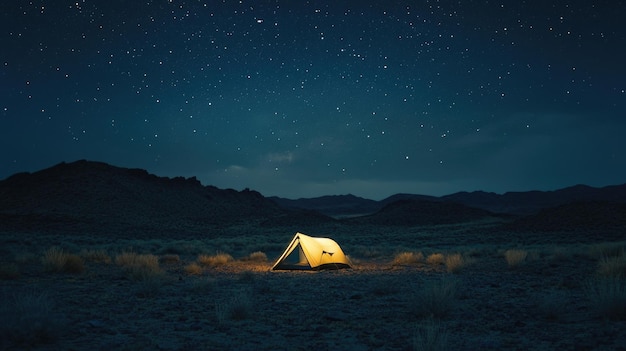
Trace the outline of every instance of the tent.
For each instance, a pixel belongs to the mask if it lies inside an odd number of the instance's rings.
[[[311,237],[298,232],[296,233],[291,242],[270,270],[312,270],[329,269],[350,268],[349,261],[337,243],[333,239],[325,238]]]

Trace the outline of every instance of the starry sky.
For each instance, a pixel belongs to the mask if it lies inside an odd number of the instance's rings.
[[[577,184],[600,186],[626,183],[626,30],[622,23],[626,12],[625,1],[494,1],[343,1],[41,0],[37,1],[15,0],[0,3],[0,180],[18,172],[40,170],[58,163],[86,159],[128,168],[142,168],[160,176],[196,176],[204,185],[261,191],[262,195],[295,198],[347,193],[378,200],[398,192],[437,195],[478,190],[497,192],[556,189]]]

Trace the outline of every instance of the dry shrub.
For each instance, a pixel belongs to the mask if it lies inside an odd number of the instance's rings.
[[[204,265],[213,266],[211,267],[222,265],[227,263],[233,261],[233,257],[231,255],[224,253],[218,253],[214,255],[202,255],[204,254],[199,255],[197,260],[200,264]]]
[[[80,252],[80,256],[84,258],[86,260],[91,262],[104,263],[109,264],[112,262],[111,258],[108,253],[104,250],[100,249],[96,250],[97,249],[85,249]]]
[[[66,258],[66,260],[63,269],[64,272],[75,274],[80,274],[84,272],[85,271],[85,267],[83,259],[80,256],[72,254],[68,254]]]
[[[624,242],[608,242],[604,243],[593,244],[589,248],[589,253],[592,258],[596,258],[611,257],[623,255],[624,251],[625,251],[626,245]]]
[[[83,259],[79,256],[74,254],[70,254],[57,247],[50,247],[44,254],[42,258],[42,262],[46,271],[53,272],[61,272],[79,274],[84,272],[85,268]]]
[[[605,277],[621,277],[626,278],[626,254],[622,251],[620,255],[614,256],[604,256],[599,260],[598,265],[598,274]]]
[[[441,253],[433,253],[426,258],[426,262],[431,265],[441,265],[445,263],[445,258],[443,254]]]
[[[10,280],[17,279],[20,277],[20,271],[18,265],[14,263],[10,263],[2,262],[4,263],[0,263],[0,279],[6,280]]]
[[[449,335],[446,329],[439,322],[434,320],[432,318],[417,327],[414,333],[412,341],[412,350],[417,351],[443,351],[449,349],[448,340]]]
[[[5,296],[1,299],[0,306],[0,349],[29,349],[38,344],[43,344],[53,342],[59,335],[64,328],[64,319],[59,315],[54,313],[54,305],[48,296],[44,293],[32,291],[11,296]]]
[[[566,301],[567,301],[565,294],[559,291],[554,290],[543,293],[539,298],[537,304],[537,310],[538,314],[547,320],[551,321],[555,321],[559,320],[567,309]]]
[[[605,278],[592,280],[587,283],[585,287],[585,292],[591,303],[594,310],[598,316],[614,320],[626,320],[626,279],[612,277],[610,278]]]
[[[134,280],[141,280],[150,279],[163,273],[162,272],[159,266],[158,257],[151,254],[139,254],[132,252],[124,252],[116,256],[115,263],[123,268],[130,278]]]
[[[187,265],[184,269],[187,274],[192,275],[201,275],[203,271],[202,267],[198,264],[194,262],[192,263]]]
[[[402,252],[397,254],[396,254],[392,262],[392,265],[396,266],[397,265],[411,265],[423,262],[424,258],[424,255],[420,252]]]
[[[420,290],[415,293],[414,299],[410,311],[416,316],[422,318],[441,318],[446,316],[453,308],[456,303],[456,297],[458,289],[458,283],[456,279],[444,278],[437,281],[430,282],[424,286]]]
[[[505,251],[504,255],[507,263],[509,267],[513,268],[517,267],[521,265],[525,262],[528,255],[528,253],[526,250],[514,249],[510,249]]]
[[[180,262],[180,259],[179,255],[175,254],[165,254],[160,257],[160,262],[161,262],[165,264],[171,264]]]
[[[259,262],[267,262],[268,259],[266,254],[265,253],[260,251],[256,251],[256,252],[251,253],[247,258],[248,261]]]
[[[57,247],[52,247],[45,251],[42,260],[42,262],[46,271],[51,271],[58,272],[62,271],[65,264],[66,258],[66,254],[61,248]]]
[[[250,295],[247,291],[241,291],[232,295],[228,301],[221,303],[215,303],[215,312],[218,323],[223,324],[227,320],[243,320],[249,318],[252,314],[252,306],[253,306]]]
[[[461,271],[469,262],[468,260],[464,258],[461,254],[457,253],[455,254],[447,255],[445,258],[445,262],[446,268],[449,273],[457,273]]]

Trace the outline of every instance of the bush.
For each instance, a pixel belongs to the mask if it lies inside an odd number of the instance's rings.
[[[623,255],[626,245],[624,242],[605,242],[607,243],[602,243],[591,245],[589,249],[589,253],[592,258],[598,258],[618,256]]]
[[[64,252],[63,250],[57,247],[52,247],[44,253],[42,260],[45,270],[51,272],[63,272],[77,274],[83,273],[85,269],[84,262],[80,256]]]
[[[201,275],[203,271],[202,267],[198,264],[194,262],[186,266],[185,267],[185,271],[187,274],[194,275]]]
[[[251,253],[247,258],[248,261],[259,262],[267,262],[268,259],[266,254],[265,253],[260,251],[256,251],[256,252]]]
[[[412,343],[412,349],[416,351],[441,351],[448,350],[448,332],[440,323],[430,318],[428,321],[417,327],[414,333]]]
[[[444,264],[445,260],[444,255],[441,253],[433,253],[427,257],[426,262],[431,265],[439,265]]]
[[[626,320],[626,280],[619,278],[612,277],[610,278],[595,279],[586,284],[585,289],[586,294],[592,305],[592,307],[599,316],[614,320]]]
[[[69,273],[76,274],[80,274],[84,272],[85,271],[85,267],[83,259],[80,256],[72,254],[67,254],[65,263],[63,267],[63,271]]]
[[[551,321],[555,321],[559,320],[567,309],[566,296],[562,293],[558,291],[554,290],[555,291],[549,291],[540,296],[537,304],[538,314],[547,320]]]
[[[517,267],[521,265],[525,262],[528,255],[528,252],[525,250],[514,249],[510,249],[506,251],[505,250],[504,256],[505,254],[505,259],[509,267],[513,268]]]
[[[197,260],[201,264],[205,265],[212,266],[212,267],[222,265],[227,263],[233,261],[233,257],[231,255],[224,253],[217,253],[219,254],[211,255],[199,255]]]
[[[0,303],[0,348],[4,349],[12,344],[15,346],[22,346],[28,349],[37,344],[49,343],[55,340],[63,329],[64,320],[53,312],[53,303],[45,293],[33,292],[26,293],[3,297]]]
[[[600,260],[598,264],[598,274],[605,277],[619,277],[626,278],[626,254],[622,251],[621,255],[611,256],[603,256]]]
[[[125,252],[116,256],[115,263],[123,268],[130,278],[134,280],[142,280],[154,278],[156,276],[161,274],[162,272],[159,266],[158,257],[150,254],[139,254],[131,252]]]
[[[456,280],[447,278],[444,278],[437,281],[434,281],[427,284],[419,291],[415,294],[413,303],[410,309],[412,313],[421,318],[425,317],[434,318],[432,317],[440,318],[445,317],[453,308],[456,303],[456,297],[458,289],[458,284]]]
[[[215,312],[218,323],[223,324],[227,320],[243,320],[249,318],[252,312],[252,304],[249,293],[243,292],[238,292],[231,297],[227,302],[215,304]]]
[[[411,265],[423,262],[424,258],[423,254],[420,252],[414,253],[416,252],[402,252],[395,255],[392,265],[396,266],[397,265]]]
[[[445,262],[446,268],[449,273],[457,273],[461,271],[467,264],[468,262],[462,255],[457,253],[458,254],[452,254],[445,257]]]

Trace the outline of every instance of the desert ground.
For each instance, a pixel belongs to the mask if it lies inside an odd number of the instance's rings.
[[[38,230],[0,232],[1,329],[3,350],[438,350],[626,350],[626,318],[624,273],[626,240],[608,240],[584,232],[540,233],[509,233],[488,222],[406,227],[326,224],[297,228],[292,226],[264,228],[251,222],[220,228],[204,235],[178,236],[171,232],[139,237],[105,228],[82,228],[70,232]],[[297,230],[310,235],[334,238],[353,262],[352,269],[313,272],[293,271],[269,272],[271,266]]]

